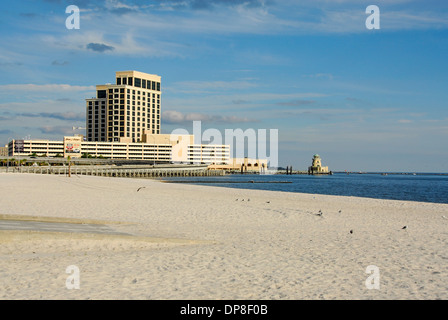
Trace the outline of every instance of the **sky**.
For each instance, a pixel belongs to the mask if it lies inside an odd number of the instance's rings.
[[[268,130],[278,130],[278,161],[280,166],[291,166],[297,170],[306,170],[316,152],[322,157],[323,165],[334,171],[448,172],[448,1],[376,0],[304,0],[300,1],[284,0],[121,0],[25,0],[8,2],[0,12],[0,143],[4,144],[13,139],[45,139],[62,140],[63,136],[83,132],[72,127],[85,127],[85,99],[95,97],[95,85],[115,82],[115,71],[135,70],[162,76],[162,134],[182,127],[192,133],[193,120],[201,121],[202,129],[215,128],[224,133],[225,129]],[[80,8],[80,29],[67,29],[66,21],[70,14],[65,11],[70,4]],[[379,7],[380,29],[368,29],[365,24],[371,13],[365,13],[369,4]]]

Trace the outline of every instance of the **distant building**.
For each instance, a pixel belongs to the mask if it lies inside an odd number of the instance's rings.
[[[309,168],[308,166],[308,174],[326,174],[330,173],[328,169],[328,166],[324,167],[322,167],[321,159],[319,155],[317,154],[313,155],[312,164]]]
[[[45,140],[13,140],[8,143],[9,152],[9,156],[27,156],[34,155],[39,156],[54,157],[56,156],[78,158],[85,154],[95,157],[100,157],[111,159],[134,160],[146,160],[153,161],[157,163],[169,163],[171,162],[189,164],[213,164],[222,165],[230,163],[230,145],[201,145],[194,144],[194,135],[176,135],[178,139],[172,140],[171,134],[148,134],[144,131],[142,142],[115,142],[93,141],[84,141],[83,135],[66,136],[61,140],[57,141]]]
[[[0,147],[0,155],[1,157],[5,157],[8,156],[8,148],[6,144],[5,147]]]
[[[154,134],[160,134],[161,130],[161,76],[135,71],[120,71],[116,73],[116,84],[96,85],[96,97],[90,99],[86,99],[86,141],[129,142],[140,142],[144,131]]]
[[[233,158],[226,164],[214,164],[209,166],[209,169],[214,170],[223,170],[236,172],[249,173],[265,173],[268,167],[268,163],[267,159],[240,158]]]

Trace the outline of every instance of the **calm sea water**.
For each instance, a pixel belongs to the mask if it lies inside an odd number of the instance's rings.
[[[165,180],[181,181],[196,184],[210,185],[222,187],[254,189],[319,194],[351,196],[385,199],[404,200],[441,203],[448,203],[448,175],[442,175],[425,174],[411,175],[401,175],[391,174],[387,175],[373,174],[354,174],[336,173],[332,175],[313,176],[303,175],[230,175],[219,177],[198,177],[166,178]],[[286,181],[292,183],[256,183],[258,182],[267,182],[272,181],[281,182]],[[200,181],[206,181],[211,183],[200,183]],[[255,183],[245,183],[249,181],[254,181]],[[238,183],[227,183],[229,182],[240,182]]]

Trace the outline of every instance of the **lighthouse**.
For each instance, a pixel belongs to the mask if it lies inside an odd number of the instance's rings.
[[[313,155],[312,164],[309,168],[308,166],[308,174],[329,174],[328,166],[324,167],[322,165],[321,157],[317,154]]]

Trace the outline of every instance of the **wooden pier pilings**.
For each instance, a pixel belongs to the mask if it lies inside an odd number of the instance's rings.
[[[72,175],[86,175],[110,177],[148,178],[157,177],[177,177],[200,176],[221,176],[225,174],[225,172],[221,170],[209,170],[205,168],[122,168],[110,166],[71,166],[70,171]],[[69,167],[55,166],[34,167],[32,166],[24,166],[9,171],[11,172],[20,173],[51,174],[62,175],[68,175]]]

